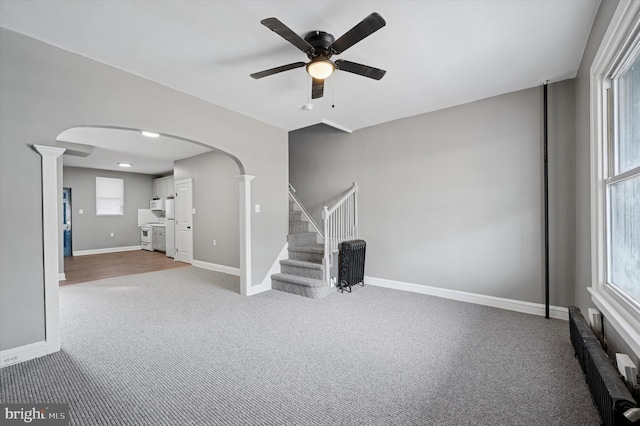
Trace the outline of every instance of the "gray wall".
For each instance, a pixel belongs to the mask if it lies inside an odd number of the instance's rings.
[[[321,213],[323,206],[332,207],[350,187],[352,183],[357,181],[357,161],[355,135],[346,133],[329,126],[319,124],[289,133],[289,164],[290,182],[296,191],[296,195],[301,201],[316,223],[322,228],[322,222]]]
[[[575,260],[576,240],[575,227],[576,171],[575,151],[576,147],[575,130],[575,110],[574,106],[575,90],[575,80],[571,79],[548,85],[548,120],[549,135],[548,154],[549,176],[549,252],[550,298],[552,304],[568,307],[573,304],[575,280]]]
[[[290,179],[304,205],[318,215],[318,208],[356,180],[360,188],[359,204],[360,236],[368,242],[366,275],[374,277],[539,303],[544,300],[542,250],[542,88],[533,88],[456,107],[382,124],[347,134],[322,126],[316,126],[290,133]],[[551,303],[566,306],[571,303],[573,292],[572,267],[574,262],[573,193],[575,167],[571,154],[575,148],[573,100],[574,94],[573,81],[567,81],[549,87],[550,104],[556,106],[551,112],[552,190],[554,216],[552,250],[557,261],[552,266]]]
[[[288,172],[287,133],[283,130],[114,68],[65,51],[5,29],[0,29],[0,174],[0,236],[0,351],[44,340],[43,260],[42,243],[41,160],[39,154],[31,148],[32,144],[54,145],[57,136],[66,129],[80,125],[98,125],[152,130],[208,144],[237,157],[242,163],[247,174],[256,176],[252,183],[252,202],[261,203],[262,213],[252,213],[252,284],[261,283],[286,241],[287,227],[287,192]]]
[[[239,185],[236,177],[239,173],[238,166],[231,158],[218,152],[210,152],[186,159],[174,162],[174,180],[193,178],[193,206],[196,210],[193,220],[193,256],[195,260],[233,267],[239,267]],[[212,246],[215,238],[217,246]]]
[[[74,251],[133,246],[140,246],[140,231],[138,225],[138,209],[148,209],[152,191],[152,180],[154,176],[141,174],[73,167],[63,167],[63,186],[71,188],[72,192],[72,242]],[[95,177],[119,178],[124,180],[124,214],[120,216],[96,216]],[[83,214],[79,215],[79,209],[83,209]],[[113,231],[114,237],[109,236]]]

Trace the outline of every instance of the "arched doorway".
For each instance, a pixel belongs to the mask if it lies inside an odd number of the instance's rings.
[[[62,142],[59,146],[33,145],[42,158],[43,231],[44,258],[45,310],[45,328],[47,353],[57,352],[60,348],[60,325],[59,321],[58,280],[62,255],[60,248],[61,222],[59,217],[61,198],[59,183],[61,176],[62,165],[59,159],[67,149]],[[251,216],[250,212],[251,196],[251,181],[254,177],[245,174],[244,167],[241,161],[236,157],[202,142],[195,141],[173,135],[163,134],[163,137],[184,143],[194,144],[223,154],[234,160],[238,167],[239,233],[240,293],[245,296],[250,295],[251,275]],[[139,133],[146,129],[95,125],[89,126],[82,125],[68,129],[105,129]]]

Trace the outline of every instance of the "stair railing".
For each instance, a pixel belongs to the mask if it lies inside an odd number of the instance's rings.
[[[323,260],[325,281],[331,286],[333,286],[331,279],[331,269],[334,257],[333,253],[337,252],[339,244],[346,241],[358,238],[358,228],[357,201],[358,185],[354,182],[352,186],[346,194],[331,208],[324,206],[322,214],[324,225],[324,255]]]
[[[324,234],[320,229],[311,216],[297,198],[295,194],[296,190],[289,182],[289,195],[294,203],[295,203],[312,226],[317,233],[319,234],[322,239],[324,239]]]

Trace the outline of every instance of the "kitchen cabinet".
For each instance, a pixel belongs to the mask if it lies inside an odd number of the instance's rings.
[[[152,247],[154,251],[159,251],[166,252],[166,228],[162,226],[153,226]]]
[[[152,198],[159,197],[162,191],[160,189],[162,182],[160,179],[155,179],[153,180],[152,189]]]
[[[161,197],[164,201],[170,196],[174,196],[174,180],[173,176],[166,176],[168,177],[158,178],[153,180],[152,193],[152,197]]]
[[[169,177],[161,178],[165,180],[164,181],[162,186],[163,190],[163,193],[162,198],[166,200],[169,196],[173,196],[174,192],[174,181],[173,176],[167,176]]]

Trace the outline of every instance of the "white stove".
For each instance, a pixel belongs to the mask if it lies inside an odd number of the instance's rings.
[[[148,224],[140,225],[141,237],[141,248],[144,250],[153,251],[153,244],[152,240],[153,230],[152,226]]]

